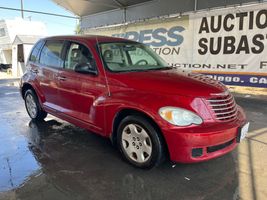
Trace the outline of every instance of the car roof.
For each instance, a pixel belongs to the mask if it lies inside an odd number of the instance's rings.
[[[55,36],[44,38],[44,40],[71,40],[84,41],[92,43],[97,43],[98,40],[98,43],[107,42],[134,42],[131,40],[129,40],[121,38],[107,36],[97,35],[64,35],[60,36]]]

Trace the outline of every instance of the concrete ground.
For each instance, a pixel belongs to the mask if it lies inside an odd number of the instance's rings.
[[[267,199],[267,99],[257,99],[238,97],[237,101],[245,110],[251,123],[249,135],[234,151],[220,158],[197,164],[173,164],[166,162],[157,168],[150,170],[142,170],[134,168],[122,160],[118,152],[109,141],[66,122],[50,116],[42,123],[35,123],[30,120],[26,113],[23,102],[18,91],[17,82],[10,82],[6,80],[0,80],[0,115],[1,119],[0,128],[0,200],[18,199],[23,200],[52,200],[113,199],[119,200],[123,199],[137,199],[154,200],[159,199],[230,200],[263,200]]]
[[[0,80],[3,79],[8,79],[12,78],[12,75],[11,74],[6,72],[0,71]]]

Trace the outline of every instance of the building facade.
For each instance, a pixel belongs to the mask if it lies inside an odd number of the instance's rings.
[[[17,54],[17,50],[15,38],[18,36],[23,39],[28,38],[30,38],[25,40],[26,44],[25,43],[24,47],[22,43],[22,48],[28,48],[22,51],[26,53],[22,56],[28,57],[28,52],[29,45],[32,46],[36,40],[36,38],[40,38],[45,36],[46,34],[47,36],[46,25],[41,22],[24,20],[20,18],[15,18],[17,19],[9,20],[0,20],[0,64],[12,64],[12,72],[13,76],[20,76],[23,70],[21,69],[17,69],[18,65],[17,64],[18,61],[16,56]],[[15,56],[14,52],[16,52]]]

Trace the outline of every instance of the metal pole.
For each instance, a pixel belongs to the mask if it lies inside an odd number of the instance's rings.
[[[21,16],[24,20],[23,6],[23,0],[21,0]]]
[[[195,0],[194,10],[196,13],[198,6],[198,0]]]
[[[124,8],[123,10],[124,14],[123,12],[124,18],[124,22],[125,24],[127,20],[126,11],[127,13],[126,9],[128,8]]]

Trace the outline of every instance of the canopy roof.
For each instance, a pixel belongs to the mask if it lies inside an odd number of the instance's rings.
[[[165,16],[176,14],[180,15],[186,12],[189,12],[214,8],[230,6],[251,3],[260,2],[255,0],[211,0],[52,0],[52,1],[70,11],[76,15],[81,17],[81,29],[117,24],[122,24],[127,22],[131,22],[141,20],[148,19],[156,17]]]
[[[98,13],[112,10],[117,9],[124,8],[142,3],[147,2],[152,0],[74,0],[53,0],[55,3],[65,8],[78,16],[82,16],[95,14]]]

